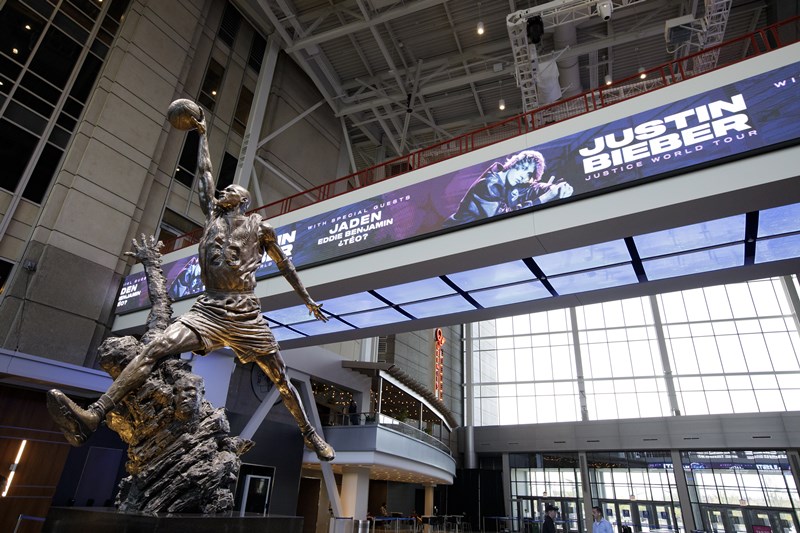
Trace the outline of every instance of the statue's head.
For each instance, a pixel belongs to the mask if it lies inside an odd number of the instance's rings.
[[[200,406],[203,398],[204,390],[204,385],[203,378],[194,374],[186,374],[178,379],[174,384],[175,406],[175,416],[178,420],[187,421],[192,419],[199,414]]]
[[[238,208],[242,212],[246,211],[250,203],[250,193],[246,188],[236,184],[230,184],[219,192],[218,204],[224,208],[230,210]]]

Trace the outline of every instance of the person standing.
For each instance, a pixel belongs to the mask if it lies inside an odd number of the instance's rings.
[[[547,504],[545,508],[545,517],[542,529],[542,533],[556,533],[555,522],[555,518],[560,508],[554,506],[551,504]]]
[[[604,518],[602,508],[599,506],[593,506],[592,509],[592,515],[594,519],[594,525],[593,523],[592,533],[613,533],[613,528],[609,521]]]

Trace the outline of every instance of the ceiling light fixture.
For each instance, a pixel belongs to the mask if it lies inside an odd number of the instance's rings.
[[[609,86],[612,84],[612,78],[610,74],[606,74],[604,78],[605,84]]]
[[[499,109],[501,110],[505,110],[506,104],[505,105],[505,100],[502,98],[500,98],[499,103]]]
[[[483,24],[481,13],[481,4],[482,3],[478,2],[478,10],[479,14],[478,18],[479,20],[477,24],[477,34],[479,35],[483,35],[485,31],[484,22]]]
[[[15,46],[13,49],[12,47],[12,53],[16,55],[20,52],[18,50]]]
[[[639,77],[641,79],[645,79],[647,78],[647,74],[644,68],[640,66],[638,69]]]
[[[27,24],[23,27],[27,30],[31,30],[31,26],[28,24]]]

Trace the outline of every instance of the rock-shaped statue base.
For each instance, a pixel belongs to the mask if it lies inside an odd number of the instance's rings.
[[[128,397],[106,416],[106,423],[129,445],[126,469],[130,475],[122,480],[116,504],[121,511],[216,513],[233,509],[233,491],[241,462],[239,456],[251,447],[253,442],[229,436],[230,427],[223,408],[216,409],[203,398],[203,382],[201,377],[191,373],[188,363],[174,356],[159,362],[142,387]],[[107,339],[100,348],[100,365],[115,378],[128,361],[139,352],[140,344],[128,337]]]

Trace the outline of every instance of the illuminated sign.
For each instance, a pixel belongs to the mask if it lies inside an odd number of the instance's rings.
[[[671,175],[794,143],[800,138],[800,63],[796,63],[580,132],[470,166],[277,228],[278,242],[297,267],[320,264],[474,224],[500,216],[508,216]],[[183,259],[164,266],[170,289],[178,299],[201,292],[197,267]],[[119,314],[149,306],[144,276],[138,273],[125,279],[116,310]],[[258,279],[277,274],[277,267],[266,257],[256,275]]]
[[[443,399],[443,359],[444,357],[442,347],[444,345],[445,341],[441,328],[437,328],[435,331],[435,346],[434,369],[434,392],[436,397],[441,400]]]

